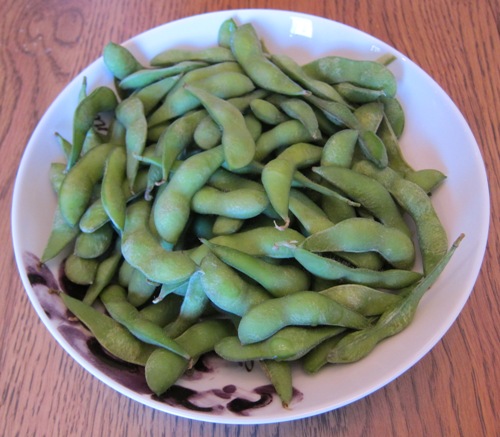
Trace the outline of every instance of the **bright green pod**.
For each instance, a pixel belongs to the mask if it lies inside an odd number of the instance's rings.
[[[104,47],[103,54],[103,59],[106,66],[116,78],[120,80],[133,73],[143,68],[141,64],[129,50],[123,46],[112,42],[110,42]]]
[[[201,277],[201,283],[206,295],[214,305],[225,312],[240,316],[244,315],[253,307],[266,300],[271,299],[271,295],[259,286],[251,284],[243,279],[233,268],[223,262],[214,254],[210,252],[201,260],[200,268],[203,273]]]
[[[208,63],[196,61],[184,61],[168,67],[163,68],[143,69],[136,71],[122,79],[119,83],[119,87],[123,89],[136,89],[145,87],[168,77],[177,76],[197,68],[207,66]]]
[[[54,215],[50,234],[48,240],[41,257],[41,263],[44,263],[54,258],[73,242],[79,234],[80,230],[78,226],[72,226],[67,223],[60,210],[59,206],[57,206]]]
[[[67,278],[73,283],[81,285],[89,285],[94,282],[99,263],[94,259],[85,259],[72,254],[71,254],[64,260],[64,272]]]
[[[328,362],[333,363],[349,363],[357,361],[368,355],[382,340],[397,334],[405,329],[412,321],[423,296],[434,283],[447,265],[465,235],[461,234],[446,253],[434,266],[434,268],[407,294],[405,298],[397,302],[386,310],[380,317],[375,325],[363,330],[346,335],[338,344],[331,349],[328,355]]]
[[[146,145],[147,133],[148,128],[143,105],[141,101],[135,97],[131,97],[120,103],[116,109],[116,116],[118,120],[125,128],[126,132],[125,140],[127,160],[126,161],[126,176],[131,190],[134,185],[135,179],[137,175],[139,167],[139,159],[136,157],[142,155]]]
[[[145,374],[147,383],[150,389],[159,396],[170,387],[188,370],[189,366],[194,364],[202,354],[206,353],[213,350],[214,346],[224,338],[230,335],[234,335],[234,328],[232,324],[229,320],[220,319],[216,320],[206,320],[193,325],[174,340],[190,354],[192,360],[187,360],[165,349],[158,349],[152,353],[147,362],[145,368]]]
[[[249,344],[243,344],[237,336],[227,337],[215,346],[215,352],[227,361],[240,362],[254,360],[266,360],[291,361],[299,359],[319,344],[329,338],[336,335],[345,330],[345,328],[336,326],[306,327],[298,326],[287,326],[263,341]]]
[[[120,285],[110,285],[101,292],[100,298],[107,311],[111,317],[130,331],[135,337],[144,342],[170,351],[184,358],[189,359],[189,355],[185,349],[165,334],[162,328],[146,319],[142,318],[138,310],[131,304],[127,301],[126,292]]]
[[[126,179],[126,173],[127,157],[125,149],[120,147],[112,151],[108,158],[104,172],[101,190],[101,196],[102,206],[114,226],[121,232],[124,226],[127,198],[122,188],[123,184]]]
[[[76,226],[91,200],[95,186],[102,177],[107,157],[116,145],[107,143],[96,147],[91,150],[80,159],[68,172],[60,188],[59,197],[59,205],[62,215],[71,226]]]
[[[355,253],[376,252],[383,256],[386,261],[396,268],[405,269],[410,269],[414,264],[416,252],[411,238],[397,228],[386,226],[372,219],[357,217],[344,220],[328,228],[312,234],[301,243],[302,248],[315,252],[351,252]]]
[[[182,251],[169,252],[164,249],[159,241],[152,232],[149,226],[149,219],[151,211],[151,206],[147,201],[141,200],[128,206],[122,238],[122,245],[121,247],[123,256],[127,262],[136,268],[142,271],[146,277],[152,281],[159,283],[176,283],[188,279],[196,268],[196,264]]]
[[[111,225],[108,223],[91,233],[80,233],[77,237],[75,241],[74,254],[81,258],[89,259],[96,258],[104,254],[111,245],[115,234]]]
[[[231,61],[235,60],[231,50],[225,47],[208,47],[210,48],[197,50],[195,49],[191,50],[185,49],[168,49],[158,54],[152,58],[150,62],[151,66],[158,67],[166,66],[188,61],[199,61],[214,64]]]
[[[241,219],[247,219],[252,218],[262,213],[269,206],[269,201],[265,192],[253,189],[243,188],[225,192],[209,186],[205,186],[196,192],[191,201],[191,207],[194,212],[202,214],[209,214],[218,215],[230,218]]]
[[[236,28],[231,39],[231,50],[234,56],[251,79],[260,87],[275,92],[287,95],[302,95],[309,94],[302,87],[292,80],[265,56],[262,48],[262,44],[254,28],[249,22]]]
[[[273,264],[253,255],[248,254],[240,250],[203,240],[202,242],[225,263],[254,280],[267,290],[273,296],[278,297],[308,289],[310,284],[310,276],[302,269],[290,264]]]
[[[302,248],[295,248],[293,252],[296,260],[307,270],[312,274],[321,278],[331,280],[339,280],[372,287],[390,289],[400,289],[408,286],[419,280],[422,276],[420,273],[408,270],[392,269],[378,271],[364,268],[354,268],[346,265],[336,260],[319,255]]]
[[[421,187],[414,183],[401,177],[397,172],[388,167],[384,169],[379,169],[367,161],[363,161],[356,164],[355,170],[372,178],[382,184],[391,194],[401,206],[412,218],[416,226],[418,240],[425,275],[434,269],[441,259],[447,253],[448,241],[446,231],[428,195]]]
[[[374,61],[356,60],[338,56],[328,56],[314,60],[303,67],[306,73],[317,79],[332,84],[336,84],[348,82],[358,86],[376,90],[382,90],[387,97],[392,97],[396,94],[397,84],[394,74],[384,65]]]
[[[242,113],[230,103],[200,88],[189,85],[186,89],[199,99],[204,107],[219,126],[222,132],[221,142],[224,152],[224,157],[227,164],[230,169],[239,169],[244,167],[252,161],[255,155],[255,141],[249,131]]]
[[[358,313],[346,308],[325,296],[313,291],[303,291],[265,301],[256,306],[243,315],[238,327],[238,337],[242,344],[250,344],[260,342],[269,338],[274,334],[285,327],[292,325],[297,326],[315,326],[322,325],[360,329],[368,327],[369,323],[368,319]]]
[[[101,346],[112,355],[128,363],[144,366],[155,347],[142,342],[136,338],[124,327],[110,317],[98,311],[88,304],[80,301],[68,295],[62,293],[60,296],[66,306],[92,333]]]
[[[75,110],[73,117],[73,135],[71,152],[68,157],[67,164],[67,171],[73,167],[80,157],[84,141],[88,131],[92,127],[97,116],[101,113],[115,110],[118,104],[117,97],[111,88],[102,86],[95,89],[79,103]]]

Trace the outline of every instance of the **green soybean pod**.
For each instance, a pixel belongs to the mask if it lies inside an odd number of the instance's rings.
[[[312,95],[305,97],[305,100],[316,107],[326,116],[328,120],[341,127],[346,127],[352,129],[359,129],[359,122],[353,113],[350,107],[343,103],[321,99],[321,98]]]
[[[109,154],[105,168],[102,182],[101,191],[102,206],[113,224],[120,232],[123,231],[127,199],[122,188],[123,184],[126,179],[126,165],[127,157],[126,152],[123,147],[118,147]]]
[[[298,168],[304,167],[319,162],[322,152],[322,147],[306,143],[296,143],[286,149],[276,158],[268,162],[262,171],[261,180],[271,204],[274,209],[285,223],[279,228],[287,228],[290,222],[289,213],[289,195],[295,173]]]
[[[119,87],[123,89],[140,89],[159,81],[168,77],[179,76],[179,75],[200,67],[207,66],[207,64],[203,62],[193,61],[184,61],[168,67],[162,68],[152,68],[138,70],[128,75],[119,82]]]
[[[74,254],[81,258],[89,259],[96,258],[104,254],[111,245],[115,234],[111,225],[108,223],[91,233],[81,233],[76,237],[75,241]]]
[[[75,164],[67,174],[61,186],[59,197],[59,205],[62,215],[70,225],[76,226],[91,200],[94,188],[97,183],[102,177],[106,161],[109,154],[116,146],[112,144],[106,143],[92,149]]]
[[[208,115],[199,122],[195,129],[194,133],[193,138],[196,144],[202,149],[207,150],[213,148],[221,143],[222,134],[220,129],[216,122]]]
[[[253,113],[258,119],[264,123],[271,125],[276,125],[285,121],[289,118],[275,106],[275,105],[268,101],[263,99],[255,99],[250,103],[250,107]]]
[[[67,278],[73,283],[81,285],[89,285],[94,282],[99,263],[94,259],[87,259],[81,258],[71,253],[64,261],[64,272]]]
[[[161,106],[150,116],[149,121],[150,126],[169,120],[173,119],[195,109],[199,108],[200,104],[200,99],[188,91],[187,86],[194,86],[216,96],[221,99],[226,100],[232,97],[244,95],[255,89],[253,82],[245,75],[237,71],[221,71],[220,73],[214,74],[196,81],[185,81],[185,83],[177,82],[183,86],[171,91],[164,100]]]
[[[231,104],[204,90],[193,86],[187,86],[186,89],[199,99],[208,112],[221,129],[222,133],[222,137],[221,141],[226,162],[230,169],[239,169],[244,167],[252,161],[255,155],[255,142],[251,134],[248,129],[243,116],[239,110]]]
[[[184,358],[189,359],[189,354],[178,344],[164,333],[161,327],[141,317],[139,311],[131,304],[127,301],[125,289],[118,285],[110,285],[101,292],[100,299],[111,317],[130,331],[135,337],[144,342],[159,347],[164,348]]]
[[[379,127],[377,134],[384,144],[387,152],[388,160],[388,166],[396,171],[403,176],[413,172],[414,170],[405,159],[402,153],[398,139],[387,117],[385,115]]]
[[[356,284],[340,284],[320,291],[320,294],[324,295],[349,308],[365,316],[377,316],[381,314],[390,307],[398,302],[403,298],[400,295],[382,291],[362,285]]]
[[[164,130],[157,143],[158,152],[161,156],[162,171],[163,175],[162,179],[166,181],[175,163],[179,156],[186,148],[192,142],[197,125],[207,116],[205,110],[199,110],[184,115],[174,121]]]
[[[324,257],[301,248],[292,249],[296,260],[307,270],[315,276],[329,280],[340,280],[373,287],[389,289],[400,289],[408,286],[418,281],[422,276],[419,272],[397,269],[391,269],[379,271],[363,268],[353,268],[333,259]]]
[[[165,98],[169,92],[181,79],[181,75],[177,75],[162,79],[145,87],[133,92],[131,96],[132,96],[138,99],[142,102],[144,108],[144,112],[148,117],[151,113],[161,102]],[[148,131],[148,139],[152,134],[152,127]],[[161,126],[156,125],[155,128],[161,128]]]
[[[330,85],[326,83],[315,79],[309,76],[300,65],[296,63],[293,59],[286,55],[280,54],[272,54],[270,59],[290,77],[305,88],[311,91],[315,95],[321,98],[345,103],[345,101],[339,93]]]
[[[120,246],[120,240],[116,240],[115,247],[111,254],[101,261],[100,261],[96,271],[95,278],[92,284],[88,288],[82,301],[90,305],[97,299],[102,290],[107,286],[108,286],[118,270],[120,263],[123,259],[121,255]]]
[[[314,167],[313,171],[319,174],[349,197],[358,202],[379,220],[386,225],[392,227],[396,227],[410,237],[411,233],[396,203],[387,189],[381,183],[376,181],[372,178],[350,169],[336,166]]]
[[[310,326],[325,325],[361,329],[369,326],[369,321],[363,316],[338,304],[334,301],[313,291],[303,291],[265,301],[248,310],[242,317],[238,327],[238,337],[243,345],[260,342],[270,337],[284,327],[292,325],[297,326]]]
[[[72,149],[67,161],[67,170],[71,169],[79,159],[85,138],[87,133],[92,126],[97,115],[102,112],[112,111],[116,108],[118,101],[114,91],[107,87],[102,86],[95,89],[79,103],[75,110],[73,117],[73,130]]]
[[[60,134],[57,131],[55,134],[57,142],[58,142],[65,157],[67,160],[71,153],[72,144]]]
[[[50,234],[40,260],[42,264],[54,258],[73,242],[80,232],[79,226],[73,226],[67,223],[60,210],[59,206],[56,206],[52,223]]]
[[[121,247],[123,256],[128,263],[142,271],[146,277],[155,282],[160,283],[176,283],[188,279],[195,270],[197,265],[182,251],[169,252],[164,249],[149,227],[149,222],[151,211],[151,206],[146,200],[140,200],[128,206],[126,216],[124,230],[122,236],[122,245]]]
[[[313,234],[301,243],[301,247],[314,252],[352,252],[356,253],[377,252],[396,268],[409,269],[413,266],[415,259],[415,249],[411,238],[397,228],[386,226],[372,219],[357,217],[344,220],[328,228]]]
[[[343,331],[325,340],[310,351],[302,358],[302,367],[307,374],[314,374],[321,370],[324,366],[328,364],[328,356],[330,352],[340,341],[347,333]]]
[[[192,49],[194,50],[171,48],[166,50],[153,57],[150,62],[151,66],[158,67],[171,65],[186,61],[199,61],[216,64],[230,61],[234,61],[234,56],[229,48],[216,46],[214,47],[210,47],[206,49]]]
[[[436,263],[434,267],[404,298],[387,309],[378,320],[376,324],[366,329],[346,335],[340,342],[331,349],[328,355],[328,361],[331,363],[349,363],[357,361],[368,355],[382,340],[397,334],[402,331],[411,323],[417,310],[419,303],[426,292],[431,287],[447,265],[464,236],[462,233],[454,242],[451,247],[443,257]]]
[[[327,56],[317,59],[303,66],[306,73],[317,79],[332,84],[347,82],[366,88],[384,91],[386,96],[392,97],[396,94],[397,86],[396,78],[390,70],[384,65],[374,61],[358,60],[337,56]]]
[[[170,181],[159,195],[155,199],[153,210],[153,216],[154,222],[159,234],[165,242],[172,244],[176,243],[181,235],[189,219],[191,212],[191,199],[198,190],[205,185],[210,176],[219,168],[224,159],[224,153],[221,145],[218,147],[198,153],[186,159],[176,171]]]
[[[174,340],[185,349],[191,357],[190,361],[164,349],[158,349],[152,353],[147,362],[145,368],[145,374],[147,383],[150,389],[158,395],[162,394],[184,374],[198,359],[203,354],[212,350],[217,343],[227,336],[234,335],[234,326],[229,320],[219,319],[213,320],[208,319],[200,322],[192,326],[181,335]]]
[[[196,271],[191,277],[188,282],[188,286],[177,318],[165,327],[164,328],[165,333],[171,337],[176,338],[197,322],[207,308],[209,303],[209,299],[205,293],[201,283],[200,277],[202,273],[201,271]]]
[[[241,219],[247,219],[252,218],[262,213],[269,206],[269,201],[265,192],[249,188],[243,188],[225,192],[209,186],[205,186],[196,192],[192,198],[191,203],[191,207],[194,212],[202,214],[210,214],[219,215],[230,218]]]
[[[341,167],[350,168],[352,163],[355,148],[359,134],[357,130],[349,129],[344,129],[332,135],[326,142],[323,148],[321,160],[321,166],[336,165]]]
[[[354,114],[358,120],[362,129],[370,131],[375,132],[377,131],[384,116],[384,107],[382,103],[377,101],[364,104],[360,106],[354,110]]]
[[[152,303],[140,309],[139,312],[141,317],[150,321],[159,326],[163,327],[174,320],[178,315],[182,302],[182,298],[174,294],[171,294],[160,301],[156,303]]]
[[[103,59],[106,66],[116,78],[120,80],[144,67],[142,65],[128,49],[121,45],[111,42],[110,42],[104,47],[103,54]]]
[[[296,98],[290,98],[283,101],[280,106],[281,108],[290,118],[299,120],[304,126],[310,134],[313,140],[320,140],[322,137],[321,131],[319,127],[319,122],[313,109],[306,101]]]
[[[243,344],[237,336],[227,337],[215,346],[215,352],[225,360],[238,362],[254,360],[260,360],[293,361],[299,359],[323,341],[344,331],[346,328],[335,326],[321,326],[315,327],[293,326],[288,326],[281,329],[267,339],[255,343],[247,344]]]
[[[415,223],[417,231],[417,235],[423,264],[424,274],[429,274],[447,252],[448,242],[446,231],[437,214],[429,197],[423,189],[416,184],[403,178],[395,171],[388,167],[382,170],[377,168],[367,161],[361,161],[354,166],[357,171],[375,179],[387,189],[401,206],[412,218]]]
[[[148,279],[139,269],[134,269],[131,275],[127,288],[127,299],[134,307],[139,307],[148,302],[153,295],[159,284],[148,280]]]
[[[233,234],[239,231],[243,227],[245,223],[245,219],[239,219],[222,216],[217,216],[214,221],[212,226],[210,235],[203,237],[209,239],[218,235],[228,235]]]
[[[201,261],[200,268],[203,273],[201,277],[201,283],[206,295],[214,305],[225,312],[240,316],[248,312],[250,308],[272,297],[262,287],[251,284],[243,279],[233,268],[223,262],[214,253],[208,252]]]
[[[277,125],[263,133],[256,142],[255,155],[255,161],[263,161],[270,153],[279,148],[289,146],[296,143],[312,141],[313,138],[301,122],[297,120],[288,120]]]
[[[125,128],[126,132],[125,140],[127,157],[126,164],[126,177],[132,190],[139,167],[139,161],[137,156],[142,154],[146,146],[147,132],[147,123],[142,102],[137,98],[131,97],[120,103],[116,109],[116,117]]]
[[[286,362],[280,362],[272,360],[260,360],[259,363],[265,374],[275,389],[281,401],[284,408],[288,408],[292,400],[293,396],[292,374],[291,365]]]
[[[267,290],[273,296],[278,297],[300,291],[307,290],[310,284],[310,276],[302,269],[290,264],[286,265],[279,264],[275,265],[255,256],[246,253],[237,249],[215,244],[205,240],[201,241],[225,263],[254,280]]]
[[[236,22],[231,18],[230,18],[223,21],[219,28],[218,33],[218,45],[226,48],[230,49],[231,39],[237,26]]]
[[[358,104],[362,104],[376,101],[382,97],[386,96],[385,90],[380,90],[357,86],[349,82],[342,82],[335,85],[334,87],[336,90],[343,98],[351,103]]]
[[[387,119],[396,137],[400,138],[404,130],[405,124],[405,115],[404,110],[401,104],[397,98],[383,97],[379,100],[384,104],[384,112]]]
[[[265,57],[262,49],[262,45],[254,28],[249,22],[236,28],[231,39],[231,50],[234,56],[251,79],[260,87],[275,92],[287,95],[304,95],[308,93],[302,87],[292,80],[267,58]]]
[[[116,357],[128,363],[144,366],[155,347],[142,342],[136,338],[125,328],[110,317],[100,312],[88,304],[78,300],[66,294],[62,293],[60,295],[62,300],[66,306],[92,333],[102,347]]]
[[[421,187],[427,194],[430,194],[443,183],[447,176],[440,171],[436,169],[423,169],[417,171],[411,172],[406,175],[405,178]]]

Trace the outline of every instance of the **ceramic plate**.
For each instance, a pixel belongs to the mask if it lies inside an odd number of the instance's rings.
[[[398,80],[398,96],[406,112],[407,124],[401,143],[405,156],[416,169],[435,168],[447,174],[447,179],[431,198],[452,242],[461,232],[467,235],[436,285],[424,296],[412,325],[400,334],[383,342],[366,358],[354,364],[328,367],[314,376],[307,376],[298,368],[294,368],[294,398],[288,410],[283,408],[258,366],[227,364],[213,355],[206,356],[190,376],[182,379],[161,400],[153,396],[146,386],[142,370],[133,366],[121,366],[109,361],[86,330],[78,324],[68,322],[65,310],[57,295],[48,293],[49,288],[61,288],[59,269],[57,261],[40,268],[38,262],[48,237],[56,202],[48,180],[50,162],[64,159],[54,136],[55,131],[71,139],[72,117],[83,76],[87,77],[89,90],[101,84],[111,85],[112,79],[101,58],[90,65],[67,86],[46,112],[29,141],[20,165],[14,191],[12,215],[13,242],[19,271],[29,297],[40,318],[55,338],[74,359],[104,383],[135,400],[158,410],[193,419],[219,423],[250,424],[277,422],[303,418],[336,409],[366,396],[395,379],[422,358],[443,336],[457,317],[473,289],[484,255],[489,223],[489,195],[484,165],[476,142],[463,116],[438,84],[408,58],[383,42],[354,28],[322,18],[288,11],[266,10],[233,10],[199,15],[168,23],[132,38],[124,44],[144,63],[168,47],[203,48],[216,44],[219,25],[231,16],[239,23],[252,22],[271,52],[288,54],[301,63],[330,54],[344,55],[357,59],[375,59],[384,54],[392,54],[398,59],[389,66]]]

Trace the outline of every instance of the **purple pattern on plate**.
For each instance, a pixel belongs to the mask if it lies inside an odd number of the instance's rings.
[[[91,333],[79,322],[72,318],[59,296],[59,292],[64,292],[76,298],[82,298],[85,292],[85,288],[72,283],[64,275],[63,263],[59,266],[58,281],[48,266],[41,264],[38,257],[26,251],[23,258],[28,278],[38,301],[47,316],[62,336],[81,357],[117,383],[141,395],[149,395],[153,399],[174,407],[220,415],[225,411],[244,416],[249,415],[251,411],[265,407],[277,399],[276,391],[272,385],[262,385],[250,390],[246,390],[233,384],[227,384],[222,387],[199,391],[181,385],[175,384],[160,396],[153,394],[147,385],[143,367],[125,362],[113,356],[100,345]],[[183,376],[180,381],[190,382],[202,379],[222,365],[222,360],[213,352],[201,357],[192,369]],[[245,372],[253,372],[254,362],[234,363]],[[303,394],[294,388],[293,395],[293,403],[301,402]]]

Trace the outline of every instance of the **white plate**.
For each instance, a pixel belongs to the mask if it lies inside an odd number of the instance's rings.
[[[401,142],[404,154],[415,168],[438,168],[449,177],[433,196],[434,205],[446,228],[450,241],[463,232],[466,237],[447,268],[433,288],[425,295],[411,326],[400,334],[383,342],[366,358],[355,364],[328,367],[315,376],[308,376],[294,368],[294,387],[298,390],[290,408],[284,410],[275,396],[257,388],[268,383],[257,367],[252,371],[236,365],[229,366],[212,357],[205,363],[208,368],[180,381],[179,385],[194,390],[178,389],[174,397],[189,399],[188,404],[160,402],[147,393],[140,375],[126,370],[111,370],[87,348],[88,335],[65,320],[64,309],[56,297],[47,293],[47,287],[58,287],[58,267],[51,264],[51,271],[36,268],[36,259],[41,255],[50,230],[55,203],[48,179],[49,164],[63,158],[54,138],[55,131],[71,139],[72,116],[83,76],[87,76],[89,89],[101,84],[111,84],[111,78],[101,58],[89,66],[69,84],[46,112],[30,139],[21,162],[14,190],[12,217],[13,241],[18,268],[29,297],[40,318],[55,338],[71,356],[95,376],[118,391],[153,408],[184,417],[212,422],[239,424],[269,423],[303,418],[338,408],[355,401],[386,385],[413,365],[439,341],[459,314],[474,286],[484,255],[489,224],[489,193],[484,165],[476,142],[464,118],[445,92],[423,71],[405,56],[381,41],[348,26],[322,18],[291,12],[271,10],[235,10],[200,15],[165,24],[131,39],[125,44],[143,63],[167,47],[207,47],[216,44],[218,29],[223,20],[232,17],[239,23],[252,22],[272,52],[289,54],[301,63],[328,54],[338,54],[360,59],[374,59],[388,52],[398,59],[390,67],[398,79],[398,95],[407,114],[407,126]],[[237,411],[245,404],[244,399],[265,405]]]

